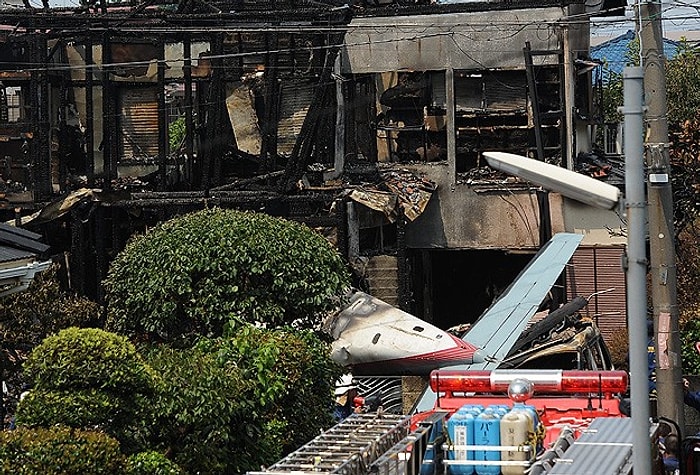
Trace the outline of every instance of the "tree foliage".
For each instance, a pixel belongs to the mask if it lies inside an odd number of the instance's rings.
[[[700,109],[700,57],[695,49],[685,40],[680,42],[675,58],[668,61],[666,71],[668,114],[669,124],[682,127],[687,120],[697,120]]]
[[[233,338],[202,339],[191,349],[174,349],[161,344],[153,348],[148,357],[150,364],[162,377],[157,397],[153,399],[150,426],[151,447],[167,454],[187,471],[194,473],[243,473],[275,462],[284,453],[306,442],[331,425],[332,391],[331,383],[341,371],[329,358],[327,345],[308,332],[269,330],[246,327],[239,330]]]
[[[162,454],[155,451],[147,451],[131,455],[127,461],[127,471],[129,475],[180,475],[184,473],[180,467]]]
[[[135,439],[135,422],[143,411],[146,397],[152,393],[156,378],[135,347],[122,336],[96,329],[69,328],[45,339],[31,354],[24,366],[25,373],[33,385],[31,391],[19,404],[16,416],[18,426],[45,427],[62,424],[77,428],[100,428],[114,436],[127,447],[138,445]]]
[[[322,236],[303,225],[258,213],[213,209],[194,213],[171,220],[132,240],[113,262],[105,282],[108,304],[108,329],[129,335],[144,335],[165,340],[191,335],[217,336],[224,333],[224,329],[244,322],[259,323],[272,327],[294,324],[308,327],[316,324],[318,315],[330,309],[349,284],[349,275],[339,254]]]

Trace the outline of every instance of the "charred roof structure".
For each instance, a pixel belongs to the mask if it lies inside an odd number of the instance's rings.
[[[621,241],[611,241],[605,229],[617,227],[617,216],[605,215],[490,170],[480,156],[486,150],[508,151],[574,169],[578,154],[592,152],[596,111],[590,75],[588,18],[623,6],[605,1],[594,6],[567,0],[463,2],[423,1],[263,1],[145,0],[135,4],[100,1],[73,8],[10,8],[1,10],[0,45],[0,175],[4,214],[51,238],[52,249],[70,251],[73,282],[78,291],[99,299],[109,262],[134,232],[178,214],[212,205],[261,211],[324,228],[357,271],[357,285],[383,299],[445,328],[474,320],[554,232],[567,230],[585,233],[583,265],[591,274],[561,285],[562,297],[596,292],[601,282],[623,282],[622,272],[608,272],[596,263],[619,257]],[[624,302],[624,284],[594,311],[603,316]]]

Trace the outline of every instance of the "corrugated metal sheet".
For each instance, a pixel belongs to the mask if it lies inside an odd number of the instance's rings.
[[[526,93],[526,80],[525,71],[486,71],[482,76],[474,77],[459,77],[455,79],[455,86],[456,104],[458,109],[480,109],[498,111],[509,111],[521,109],[525,109],[527,104]]]
[[[629,418],[614,418],[598,418],[593,421],[588,428],[560,458],[548,474],[552,475],[574,474],[579,475],[627,475],[632,473],[632,453],[633,433],[632,426],[633,420]],[[650,428],[650,441],[658,428],[658,424],[652,424]]]
[[[10,247],[0,245],[0,263],[35,258],[36,254],[31,252]]]
[[[158,115],[157,88],[153,87],[146,88],[136,88],[122,89],[120,96],[120,114],[119,118],[120,128],[120,160],[143,160],[152,159],[158,155]]]
[[[593,295],[584,311],[594,318],[605,339],[609,342],[614,332],[621,328],[626,328],[626,298],[625,273],[622,267],[622,256],[624,252],[624,246],[616,247],[580,247],[573,256],[567,271],[567,295],[569,299],[579,295],[587,298]]]
[[[283,82],[281,89],[281,96],[280,119],[278,126],[278,151],[280,154],[287,155],[291,154],[294,145],[312,100],[316,84],[305,81],[290,81]]]

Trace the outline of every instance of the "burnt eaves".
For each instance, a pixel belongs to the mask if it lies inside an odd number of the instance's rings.
[[[580,0],[544,0],[540,1],[526,0],[469,1],[453,0],[439,0],[435,3],[401,2],[372,6],[370,1],[365,8],[355,12],[356,16],[374,17],[383,16],[414,15],[489,12],[489,11],[533,9],[547,7],[565,7],[569,5],[585,3]]]

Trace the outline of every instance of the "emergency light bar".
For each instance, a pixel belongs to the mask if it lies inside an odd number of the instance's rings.
[[[516,379],[524,379],[532,383],[535,392],[553,394],[596,393],[610,394],[627,392],[628,376],[625,371],[548,370],[434,370],[430,376],[430,388],[436,392],[472,392],[476,393],[507,392],[511,382]]]

